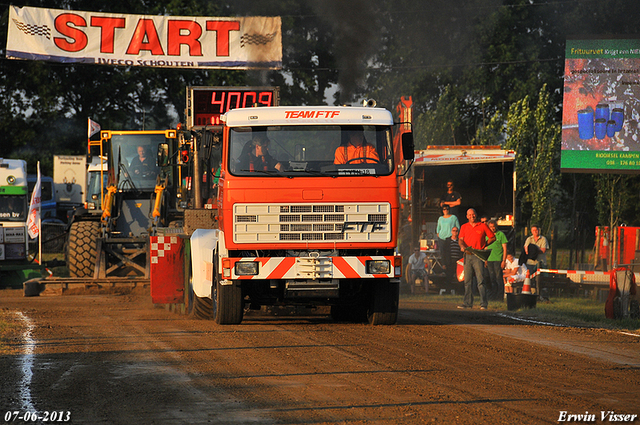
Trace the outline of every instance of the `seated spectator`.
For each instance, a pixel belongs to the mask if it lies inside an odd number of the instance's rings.
[[[519,267],[519,260],[516,258],[510,253],[508,253],[506,259],[505,263],[505,267],[503,271],[503,275],[505,278],[517,274],[517,271]]]
[[[526,276],[527,268],[526,264],[519,264],[519,261],[512,254],[508,254],[507,256],[505,269],[503,271],[503,276],[505,288],[504,293],[513,293],[513,284],[519,282],[523,282]]]

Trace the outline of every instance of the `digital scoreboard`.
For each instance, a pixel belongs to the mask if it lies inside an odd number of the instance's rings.
[[[221,126],[222,124],[220,117],[229,110],[241,108],[248,108],[256,106],[279,106],[279,87],[187,87],[187,108],[185,112],[187,119],[187,128],[202,127]]]

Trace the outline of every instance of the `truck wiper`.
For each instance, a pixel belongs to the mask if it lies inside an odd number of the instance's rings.
[[[270,175],[278,175],[282,173],[280,171],[268,170],[250,170],[244,169],[239,171],[242,171],[240,172],[254,173],[258,173]]]

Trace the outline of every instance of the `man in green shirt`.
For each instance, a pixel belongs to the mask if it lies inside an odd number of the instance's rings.
[[[496,240],[487,247],[491,252],[486,263],[487,268],[489,272],[491,285],[490,286],[490,292],[488,295],[489,298],[495,300],[501,300],[504,295],[504,287],[503,274],[502,272],[506,265],[507,249],[507,239],[505,235],[502,231],[498,230],[497,223],[495,220],[489,220],[488,223],[489,229],[495,234]]]

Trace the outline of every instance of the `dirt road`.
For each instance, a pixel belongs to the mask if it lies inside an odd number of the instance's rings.
[[[23,329],[21,340],[15,342],[16,354],[0,357],[2,419],[8,419],[7,412],[17,412],[8,423],[24,423],[24,413],[31,410],[60,422],[95,424],[171,424],[260,423],[322,424],[345,423],[408,424],[428,422],[470,424],[556,423],[570,415],[595,415],[593,423],[604,423],[602,413],[640,415],[640,337],[609,331],[561,328],[520,323],[491,311],[466,311],[427,302],[402,302],[397,326],[333,323],[327,316],[289,317],[251,316],[238,326],[217,326],[212,322],[194,320],[151,305],[148,295],[87,295],[23,298],[21,291],[0,291],[0,308],[14,316]]]

